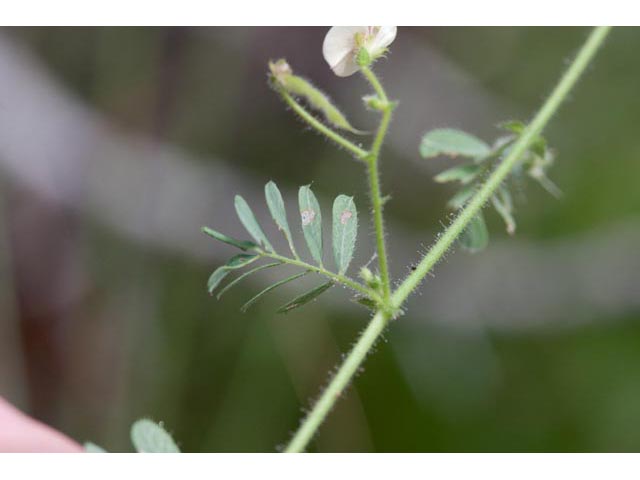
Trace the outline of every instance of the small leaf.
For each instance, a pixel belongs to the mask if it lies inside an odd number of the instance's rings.
[[[453,181],[458,181],[463,184],[467,184],[477,176],[480,171],[481,167],[475,164],[467,164],[448,169],[435,176],[434,180],[439,183],[445,183]]]
[[[298,196],[299,200],[299,206],[303,233],[309,250],[311,254],[318,264],[322,266],[322,254],[323,250],[322,239],[322,223],[320,207],[318,202],[309,185],[300,187]]]
[[[254,268],[244,273],[228,284],[222,289],[218,293],[216,298],[219,300],[222,296],[225,293],[234,286],[240,282],[245,278],[250,275],[258,272],[265,269],[283,264],[280,262],[275,262],[273,263],[265,264]]]
[[[267,205],[274,220],[280,230],[284,235],[294,256],[296,256],[295,248],[293,244],[291,232],[288,223],[285,206],[281,193],[276,184],[272,180],[265,185],[265,194]]]
[[[207,283],[207,288],[210,295],[213,295],[213,293],[222,280],[231,272],[223,267],[220,267],[214,271],[210,276]]]
[[[366,307],[371,310],[375,311],[378,307],[378,305],[375,301],[368,297],[360,296],[356,298],[355,297],[355,302],[360,304]]]
[[[333,206],[333,246],[335,262],[340,274],[343,274],[347,269],[353,257],[357,234],[358,220],[356,207],[352,197],[344,195],[339,195],[335,200]]]
[[[208,227],[202,227],[202,232],[220,241],[239,248],[244,251],[258,247],[258,245],[252,242],[248,241],[243,241],[232,238],[227,236],[212,229]]]
[[[507,232],[511,235],[515,233],[516,228],[516,224],[512,214],[513,210],[513,206],[510,193],[505,187],[501,186],[498,192],[491,197],[492,203],[495,209],[502,218],[505,223]]]
[[[467,202],[475,193],[477,189],[476,185],[467,185],[460,190],[451,198],[447,204],[451,209],[457,210],[463,207]]]
[[[131,429],[131,439],[137,451],[141,453],[180,453],[180,450],[170,435],[166,432],[162,426],[148,419],[142,419],[135,422]]]
[[[512,132],[518,135],[522,134],[526,128],[526,126],[523,122],[517,121],[507,121],[498,125],[498,127],[504,130]],[[547,148],[547,143],[543,136],[537,135],[528,149],[537,155],[544,156]]]
[[[473,158],[483,157],[491,151],[490,147],[486,143],[474,136],[459,130],[451,129],[436,129],[425,134],[422,139],[420,146],[420,153],[423,158],[431,158],[442,155],[472,157]]]
[[[208,290],[210,295],[212,295],[214,291],[220,283],[230,272],[232,270],[238,269],[248,265],[259,258],[259,255],[243,254],[239,254],[228,260],[226,264],[220,267],[213,272],[209,278],[207,285]]]
[[[249,232],[256,242],[264,247],[268,251],[274,252],[274,250],[256,219],[251,209],[242,196],[236,194],[235,201],[235,208],[238,216],[245,229]]]
[[[498,128],[502,130],[508,131],[519,135],[525,130],[526,126],[523,122],[515,120],[508,120],[510,121],[505,121],[498,124]]]
[[[276,313],[287,313],[292,310],[300,307],[313,300],[330,288],[334,285],[333,280],[328,282],[320,285],[305,293],[300,295],[278,309]]]
[[[85,442],[83,446],[84,446],[85,451],[88,453],[107,453],[107,451],[101,447],[91,442]]]
[[[241,307],[241,311],[244,313],[257,301],[263,296],[278,287],[295,280],[307,274],[309,271],[305,271],[286,278],[266,288],[257,294],[248,301]]]
[[[470,222],[458,239],[460,245],[464,249],[471,253],[476,253],[484,249],[488,245],[489,235],[482,213],[480,211]]]

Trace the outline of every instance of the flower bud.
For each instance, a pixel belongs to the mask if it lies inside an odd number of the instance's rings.
[[[364,133],[352,127],[342,112],[335,107],[326,94],[314,86],[307,80],[302,77],[294,75],[290,66],[283,58],[274,62],[269,62],[269,66],[272,81],[276,88],[281,89],[293,97],[303,97],[310,107],[320,112],[328,122],[337,128],[349,131],[353,133]]]

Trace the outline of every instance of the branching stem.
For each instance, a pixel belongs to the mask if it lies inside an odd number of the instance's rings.
[[[574,60],[541,108],[515,143],[507,156],[491,174],[484,184],[420,262],[415,270],[402,283],[384,304],[386,308],[376,313],[308,415],[303,421],[285,451],[290,452],[301,452],[305,450],[309,442],[353,377],[391,318],[389,313],[399,309],[432,268],[436,264],[500,185],[550,120],[588,66],[610,31],[610,27],[595,27]],[[370,182],[374,207],[374,217],[377,241],[381,239],[382,250],[379,243],[379,257],[384,257],[384,233],[382,227],[382,202],[379,195],[379,183],[376,179],[377,195],[373,195],[374,187],[373,176],[377,179],[377,169],[372,176],[370,168]],[[389,122],[391,111],[383,110],[383,117],[371,150],[379,151]],[[377,78],[367,69],[363,69],[364,74],[372,85],[380,100],[389,103]],[[382,274],[383,269],[381,260],[380,269]],[[379,203],[376,208],[376,197]]]

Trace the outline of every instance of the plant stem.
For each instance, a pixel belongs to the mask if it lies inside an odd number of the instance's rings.
[[[277,260],[285,264],[301,267],[309,271],[315,272],[325,276],[354,290],[380,303],[382,300],[374,290],[370,289],[346,276],[329,271],[322,267],[319,267],[300,260],[288,258],[275,253],[267,252],[260,249],[259,254],[264,257]]]
[[[542,107],[515,143],[510,153],[491,174],[488,180],[426,255],[412,274],[408,276],[391,297],[391,303],[386,306],[390,309],[399,308],[424,277],[443,255],[467,225],[480,210],[530,146],[535,137],[539,135],[584,72],[609,32],[610,27],[595,27],[574,60]],[[304,420],[285,451],[290,452],[300,452],[304,450],[319,427],[364,360],[389,321],[389,314],[379,311],[374,316],[309,414]]]
[[[286,448],[285,453],[298,453],[303,451],[337,400],[341,395],[388,323],[388,318],[383,312],[378,312],[374,316],[367,327],[363,332],[346,359],[315,405],[311,413],[307,416]]]
[[[375,74],[369,67],[361,67],[362,73],[369,82],[378,96],[382,107],[382,117],[367,160],[368,164],[369,184],[373,213],[379,267],[385,303],[389,303],[391,292],[391,287],[385,238],[383,214],[383,201],[380,188],[379,161],[380,151],[389,126],[394,105],[389,101],[385,91]]]
[[[515,143],[507,156],[492,173],[487,180],[420,262],[416,268],[402,283],[392,295],[392,304],[398,309],[427,274],[446,252],[467,225],[480,210],[490,198],[530,146],[536,137],[540,134],[585,70],[608,34],[610,27],[595,27],[571,65],[533,119]]]
[[[352,142],[326,126],[303,108],[298,102],[285,91],[281,91],[279,92],[287,104],[308,124],[322,134],[339,145],[348,150],[359,160],[363,160],[367,155],[369,153]]]

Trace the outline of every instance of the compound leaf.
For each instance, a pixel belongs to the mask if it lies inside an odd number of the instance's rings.
[[[422,139],[420,146],[420,153],[423,158],[432,158],[441,155],[470,157],[473,158],[483,157],[491,152],[491,148],[486,143],[474,136],[463,131],[452,129],[436,129],[425,134]]]
[[[322,254],[323,250],[322,239],[322,223],[320,207],[317,199],[308,185],[300,187],[298,196],[300,213],[301,217],[302,228],[307,245],[312,256],[319,265],[322,265]]]
[[[258,244],[262,245],[266,250],[273,252],[274,250],[256,219],[251,209],[242,196],[236,194],[235,201],[235,207],[238,217],[245,228]]]
[[[141,453],[180,453],[180,450],[170,435],[164,429],[161,425],[147,419],[142,419],[135,422],[131,429],[131,439],[137,451]]]
[[[333,246],[335,262],[340,274],[343,274],[347,269],[353,257],[357,235],[358,220],[356,207],[352,197],[344,195],[339,195],[335,200],[333,206]]]
[[[288,303],[284,305],[277,310],[277,313],[287,313],[292,310],[300,307],[308,303],[316,298],[334,285],[333,281],[329,281],[329,282],[322,284],[295,298]]]

